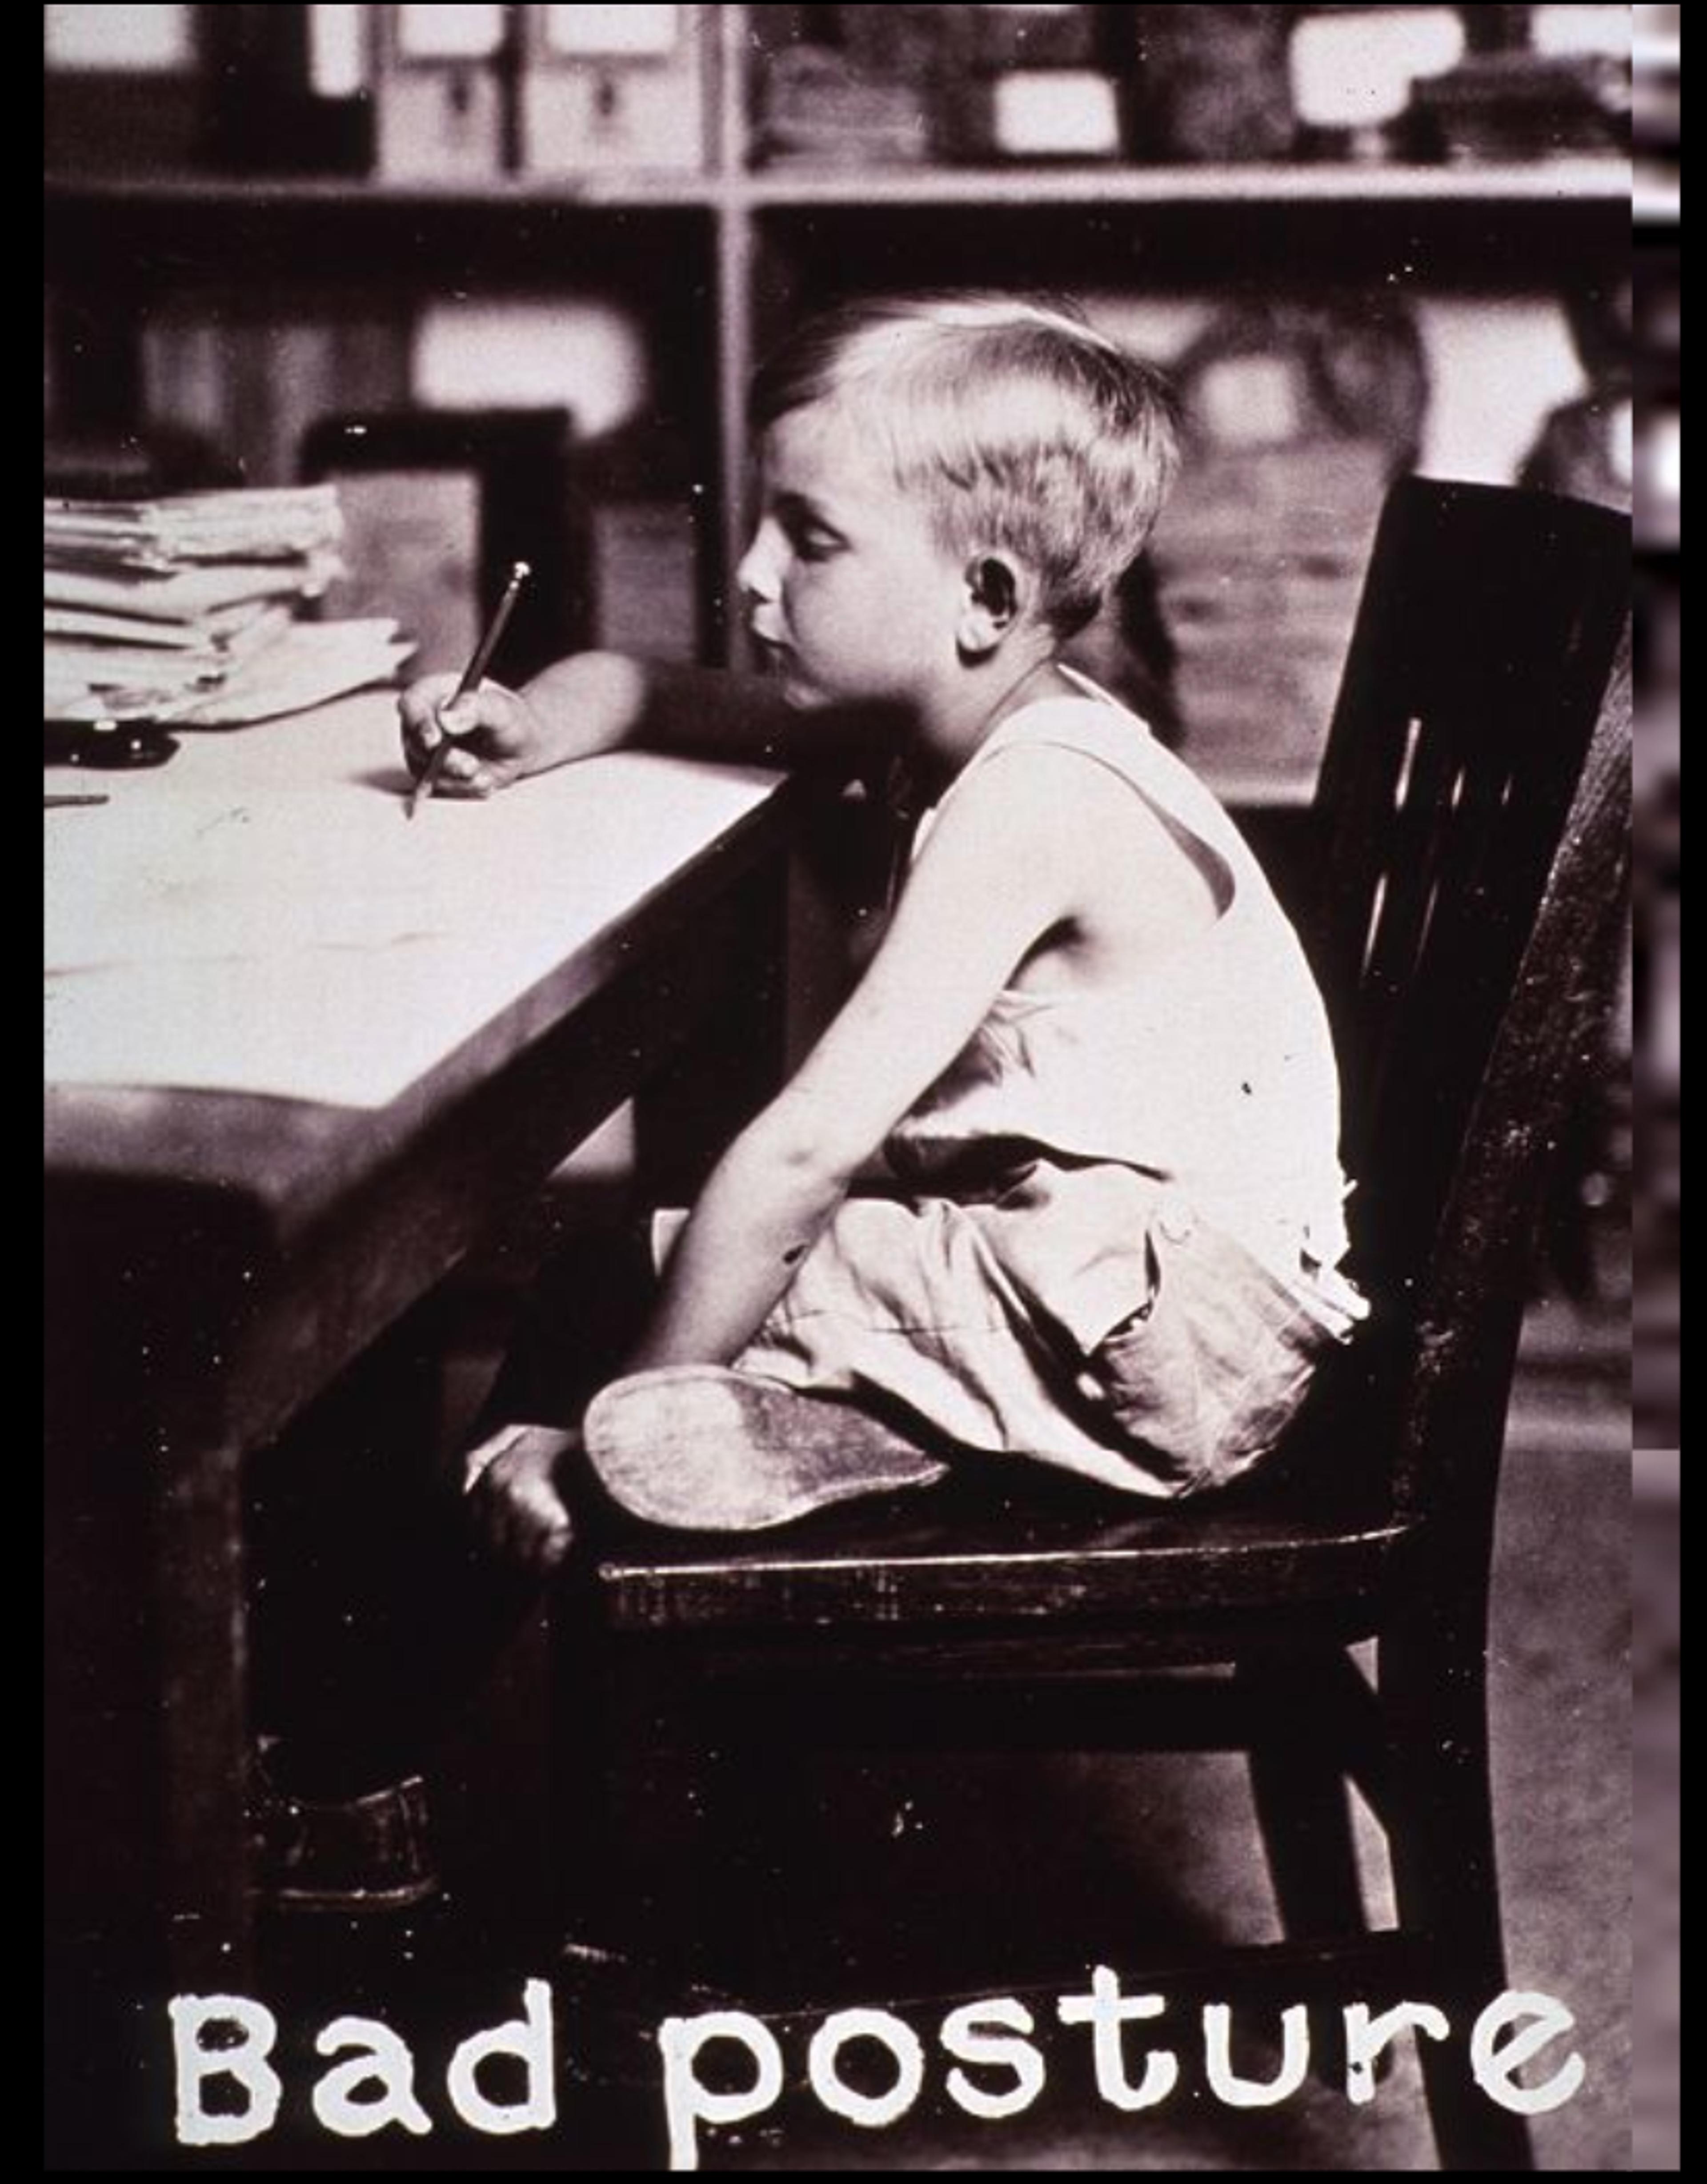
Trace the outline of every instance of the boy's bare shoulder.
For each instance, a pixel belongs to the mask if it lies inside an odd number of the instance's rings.
[[[923,852],[988,876],[988,885],[1005,890],[1042,883],[1060,915],[1088,916],[1101,928],[1134,923],[1149,937],[1183,937],[1213,922],[1232,891],[1224,866],[1215,850],[1170,822],[1132,778],[1093,753],[1068,744],[1026,741],[1002,745],[970,768],[942,807],[939,824]]]
[[[1096,753],[1068,742],[1025,741],[1004,744],[972,763],[942,803],[937,833],[973,836],[1004,852],[1029,846],[1047,853],[1092,853],[1099,843],[1116,844],[1124,855],[1143,855],[1146,842],[1172,851],[1175,838],[1163,817],[1134,780]]]

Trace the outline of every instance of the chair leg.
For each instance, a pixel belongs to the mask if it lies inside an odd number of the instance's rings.
[[[615,1740],[611,1719],[611,1699],[602,1653],[571,1618],[554,1624],[551,1684],[551,1763],[556,1929],[573,1951],[615,1950],[624,1940],[613,1898],[617,1845],[614,1816]],[[582,1642],[573,1642],[564,1622]]]
[[[1419,2042],[1428,2107],[1443,2170],[1528,2171],[1535,2165],[1526,2121],[1498,2104],[1474,2081],[1468,2063],[1468,2035],[1477,2014],[1507,1986],[1496,1865],[1487,1734],[1485,1662],[1480,1638],[1454,1645],[1448,1614],[1390,1632],[1381,1647],[1381,1690],[1392,1726],[1390,1850],[1400,1928],[1423,1939],[1432,1972],[1427,1999],[1446,2012],[1454,2028],[1450,2042]]]
[[[1301,1737],[1283,1748],[1277,1744],[1257,1746],[1248,1754],[1252,1793],[1283,1930],[1289,1939],[1345,1936],[1365,1930],[1346,1778],[1328,1752]]]
[[[606,1983],[651,1990],[655,1998],[677,2001],[698,1982],[697,1933],[683,1913],[704,1894],[695,1884],[703,1852],[698,1815],[703,1799],[683,1780],[682,1741],[671,1731],[679,1698],[667,1666],[630,1657],[605,1641],[593,1620],[571,1607],[553,1626],[552,1759],[558,1925],[574,1958],[605,1972]]]
[[[657,2092],[653,2032],[664,2010],[653,1949],[657,1925],[624,1808],[632,1802],[633,1754],[647,1750],[645,1740],[629,1736],[634,1697],[596,1628],[570,1597],[553,1623],[551,1797],[558,1996],[576,2110],[577,2148],[592,2165],[620,2173],[659,2170],[668,2164]]]
[[[1299,1678],[1295,1668],[1282,1688],[1259,1668],[1246,1664],[1239,1677],[1277,1727],[1274,1738],[1254,1742],[1248,1755],[1253,1801],[1283,1932],[1292,1941],[1338,1939],[1363,1934],[1366,1930],[1346,1774],[1331,1740],[1298,1716]],[[1311,2053],[1315,2075],[1337,2088],[1344,2083],[1343,2024],[1338,2008],[1323,2004],[1311,2010]]]

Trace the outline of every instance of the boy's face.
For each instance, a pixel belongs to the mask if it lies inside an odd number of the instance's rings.
[[[762,496],[759,526],[737,572],[753,634],[780,675],[789,701],[804,707],[840,699],[895,699],[926,705],[956,669],[956,628],[965,599],[961,564],[935,539],[925,507],[898,489],[870,437],[844,404],[825,401],[786,415],[766,432],[760,450]]]

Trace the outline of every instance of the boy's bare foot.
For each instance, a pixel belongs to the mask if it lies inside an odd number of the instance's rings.
[[[567,1452],[580,1446],[579,1436],[573,1430],[544,1425],[520,1424],[505,1427],[470,1451],[464,1459],[464,1490],[475,1527],[489,1548],[498,1557],[543,1574],[561,1563],[572,1540],[571,1519],[556,1486],[557,1468]]]

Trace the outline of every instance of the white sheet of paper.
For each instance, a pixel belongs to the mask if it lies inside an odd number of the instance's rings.
[[[762,801],[775,777],[759,772],[620,754],[542,776],[484,804],[436,800],[403,817],[401,766],[359,763],[360,751],[390,748],[389,700],[356,701],[337,710],[364,722],[343,778],[307,788],[243,783],[245,754],[200,750],[181,779],[114,776],[110,805],[46,813],[46,1066],[49,1083],[231,1089],[357,1106],[384,1106]],[[292,774],[282,743],[249,773]],[[365,728],[377,704],[388,719],[380,743]],[[254,736],[289,736],[286,723]]]

